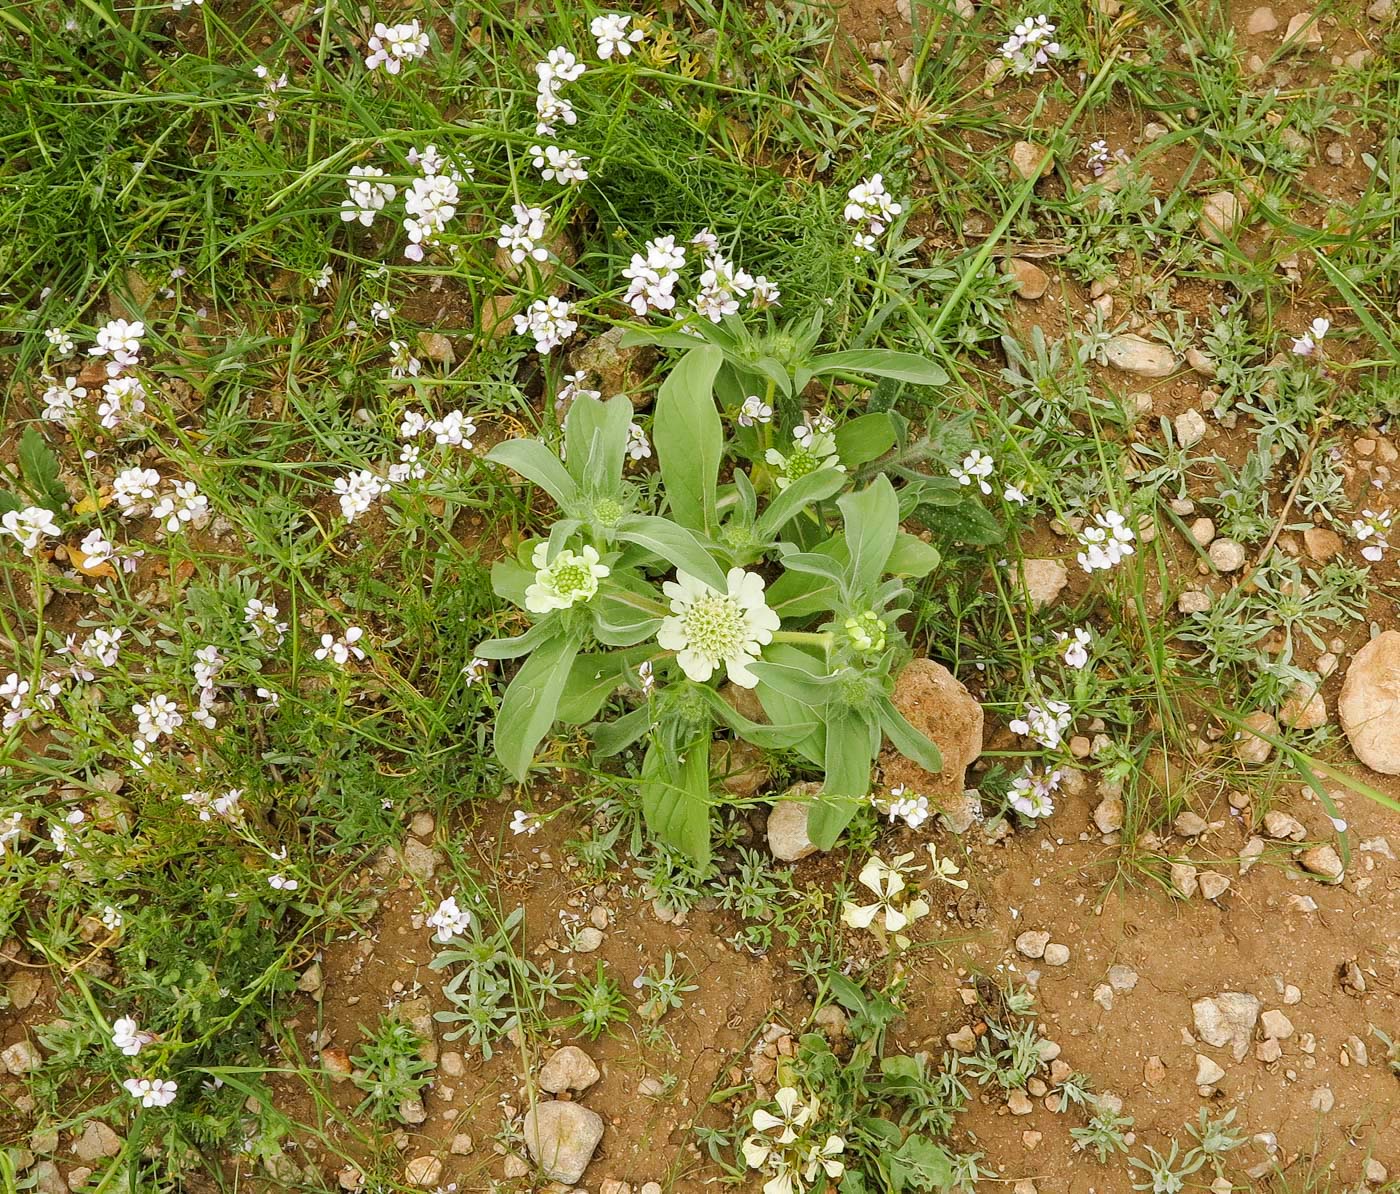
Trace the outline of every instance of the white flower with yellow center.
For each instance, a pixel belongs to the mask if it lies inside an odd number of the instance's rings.
[[[907,885],[900,869],[914,856],[907,853],[894,859],[892,864],[887,864],[877,855],[872,855],[858,875],[859,882],[878,897],[868,905],[859,905],[852,901],[846,901],[843,906],[842,921],[853,928],[868,928],[881,914],[883,926],[889,933],[898,933],[929,912],[929,905],[916,890],[912,899],[904,895]]]
[[[662,648],[676,652],[677,661],[688,678],[704,684],[721,664],[727,669],[728,678],[741,687],[754,688],[758,679],[748,668],[781,624],[778,615],[766,606],[763,580],[758,574],[735,568],[727,572],[725,593],[679,569],[676,581],[663,584],[664,594],[671,599],[672,616],[663,619],[656,639]]]
[[[792,451],[786,455],[773,448],[768,449],[765,455],[766,462],[779,470],[775,480],[780,491],[801,477],[828,468],[844,472],[845,466],[839,459],[834,435],[825,430],[817,431],[804,427],[794,433],[794,443]]]
[[[548,555],[550,545],[541,542],[534,550],[532,562],[537,571],[535,581],[526,589],[525,600],[526,608],[531,612],[540,614],[570,607],[580,601],[586,602],[596,594],[599,580],[608,576],[611,570],[600,562],[599,554],[592,546],[586,546],[578,553],[568,549],[561,550],[551,562]]]

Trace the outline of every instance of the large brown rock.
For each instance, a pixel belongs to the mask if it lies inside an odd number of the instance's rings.
[[[1357,757],[1371,769],[1384,774],[1400,774],[1400,632],[1386,631],[1373,639],[1356,654],[1349,665],[1337,707],[1341,725]]]
[[[909,790],[928,796],[932,802],[961,796],[965,787],[965,771],[982,753],[984,724],[982,707],[963,684],[943,666],[929,659],[914,659],[897,677],[892,701],[902,715],[937,746],[943,762],[941,773],[931,774],[887,745],[880,758],[882,779],[886,789],[902,784]]]

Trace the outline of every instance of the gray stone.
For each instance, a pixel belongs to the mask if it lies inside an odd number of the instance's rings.
[[[442,1175],[443,1167],[442,1161],[432,1155],[423,1155],[414,1158],[406,1165],[404,1173],[404,1183],[417,1188],[424,1189],[436,1187]]]
[[[546,1179],[573,1185],[581,1179],[604,1134],[604,1121],[597,1113],[576,1103],[557,1101],[537,1102],[526,1114],[524,1122],[524,1138],[532,1158]]]
[[[1278,810],[1272,810],[1264,816],[1263,825],[1265,835],[1276,840],[1304,841],[1307,836],[1307,829],[1297,818]]]
[[[1332,882],[1337,882],[1343,877],[1344,869],[1340,858],[1334,847],[1325,844],[1312,847],[1303,852],[1299,860],[1304,870],[1322,879]]]
[[[1069,962],[1071,954],[1070,948],[1063,944],[1052,942],[1045,947],[1044,954],[1044,961],[1051,966],[1063,966]]]
[[[99,1120],[89,1120],[84,1126],[83,1131],[73,1143],[73,1152],[82,1161],[93,1161],[116,1156],[120,1153],[123,1147],[123,1139],[110,1126]]]
[[[1050,933],[1045,931],[1025,930],[1015,939],[1015,946],[1018,952],[1028,959],[1037,960],[1043,958],[1050,939]]]
[[[1218,538],[1213,540],[1207,550],[1207,554],[1213,566],[1220,572],[1226,574],[1233,573],[1243,567],[1247,559],[1247,552],[1243,545],[1233,539],[1225,538]]]
[[[767,834],[770,851],[777,860],[789,862],[798,861],[817,852],[817,848],[808,836],[807,825],[812,800],[820,786],[814,783],[803,783],[789,789],[772,807],[767,822]]]
[[[36,1045],[27,1040],[21,1040],[0,1052],[0,1061],[9,1073],[15,1075],[23,1075],[39,1069],[43,1062],[43,1057]]]
[[[1251,35],[1256,35],[1273,31],[1278,28],[1278,21],[1272,9],[1268,7],[1260,7],[1253,10],[1247,21],[1246,32]]]
[[[1260,1019],[1260,1027],[1265,1039],[1281,1040],[1287,1039],[1293,1035],[1295,1030],[1292,1022],[1281,1010],[1272,1009],[1263,1013]]]
[[[1221,1048],[1229,1045],[1236,1060],[1242,1060],[1248,1051],[1260,1011],[1260,1000],[1246,993],[1227,991],[1216,996],[1199,999],[1192,1003],[1193,1019],[1197,1037],[1210,1047]]]
[[[1132,334],[1123,334],[1111,338],[1104,347],[1108,363],[1114,368],[1141,376],[1159,378],[1171,375],[1177,368],[1177,357],[1167,345]]]
[[[1224,1079],[1226,1075],[1225,1070],[1214,1060],[1204,1055],[1196,1054],[1197,1067],[1195,1079],[1195,1084],[1199,1087],[1215,1085]]]
[[[1058,560],[1045,558],[1031,558],[1020,561],[1019,578],[1031,607],[1035,609],[1043,608],[1053,603],[1068,583],[1068,572],[1066,566]]]
[[[1136,988],[1140,976],[1131,967],[1121,964],[1116,964],[1109,967],[1107,975],[1109,982],[1115,991],[1130,991]]]
[[[539,1086],[553,1095],[565,1091],[583,1091],[598,1081],[601,1076],[599,1068],[588,1054],[576,1046],[568,1045],[556,1051],[542,1066],[539,1075]]]
[[[1199,411],[1193,408],[1180,413],[1174,421],[1177,440],[1182,449],[1193,447],[1205,437],[1209,429],[1205,419]]]
[[[1202,236],[1213,243],[1222,244],[1233,238],[1236,229],[1244,218],[1244,206],[1234,193],[1221,191],[1211,195],[1204,201],[1198,226]]]
[[[1400,774],[1400,632],[1389,630],[1375,637],[1357,652],[1349,665],[1337,706],[1339,719],[1353,751],[1367,767],[1384,774]]]

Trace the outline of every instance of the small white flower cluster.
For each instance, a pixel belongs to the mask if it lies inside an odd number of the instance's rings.
[[[1043,706],[1032,704],[1025,705],[1022,717],[1011,721],[1009,727],[1014,733],[1031,737],[1046,749],[1056,749],[1062,741],[1064,732],[1070,725],[1072,718],[1069,704],[1059,701],[1046,701]]]
[[[440,902],[436,910],[426,918],[426,925],[436,930],[433,940],[444,944],[450,942],[453,937],[460,936],[471,924],[472,918],[470,912],[459,907],[455,896],[450,896]]]
[[[63,327],[53,326],[46,329],[45,337],[49,344],[61,358],[71,355],[75,348],[75,342]]]
[[[76,635],[68,634],[65,644],[57,650],[57,654],[69,657],[71,661],[65,673],[78,682],[91,682],[96,678],[92,667],[99,666],[111,668],[118,662],[123,631],[120,627],[111,629],[96,628],[81,645],[77,644]]]
[[[154,744],[163,736],[171,736],[184,722],[184,715],[174,700],[162,693],[156,693],[148,702],[132,704],[131,711],[138,721],[137,736],[149,744]]]
[[[676,244],[674,235],[647,240],[644,254],[633,254],[629,265],[621,272],[629,281],[629,288],[623,298],[638,316],[644,316],[651,310],[672,311],[676,303],[674,288],[686,263],[686,249]]]
[[[497,242],[500,248],[507,251],[510,261],[518,266],[528,257],[538,262],[545,262],[549,256],[549,250],[543,243],[550,214],[544,209],[516,203],[511,206],[514,223],[502,224]]]
[[[406,341],[391,339],[388,344],[390,356],[390,377],[397,380],[420,375],[422,366],[420,360],[412,354],[410,347]]]
[[[192,481],[173,481],[170,489],[156,502],[151,511],[152,516],[161,522],[168,533],[175,533],[183,530],[187,523],[201,524],[208,517],[208,498],[200,493]]]
[[[364,59],[367,70],[373,71],[381,67],[389,74],[395,75],[399,73],[404,62],[417,60],[425,56],[429,49],[429,38],[416,18],[408,22],[387,26],[381,22],[375,25],[373,34],[369,40],[370,54]]]
[[[1056,639],[1064,645],[1063,660],[1066,665],[1077,670],[1083,669],[1087,664],[1089,658],[1088,649],[1092,642],[1092,634],[1085,627],[1077,627],[1069,634],[1056,632]]]
[[[585,164],[589,159],[573,150],[551,145],[546,146],[534,145],[529,148],[533,166],[540,171],[542,178],[546,181],[556,181],[562,185],[576,184],[587,180],[589,176]]]
[[[541,827],[542,823],[538,818],[520,809],[516,809],[513,813],[510,829],[513,834],[531,836],[538,832]]]
[[[79,547],[82,568],[91,571],[99,568],[105,564],[119,565],[123,571],[130,573],[135,571],[144,552],[140,551],[123,552],[107,539],[103,531],[97,527],[86,534]]]
[[[347,181],[348,196],[341,202],[341,219],[345,222],[357,221],[365,227],[370,227],[378,213],[396,197],[397,189],[392,183],[376,181],[385,177],[385,171],[377,166],[352,166]]]
[[[865,229],[854,233],[853,240],[858,255],[873,251],[877,239],[903,210],[902,204],[892,200],[885,188],[882,174],[877,173],[848,190],[848,201],[844,211],[844,218],[850,223],[864,223]]]
[[[1084,527],[1079,533],[1078,540],[1082,550],[1076,557],[1084,571],[1109,570],[1115,567],[1126,557],[1134,554],[1135,533],[1121,513],[1111,510],[1106,513],[1096,515],[1093,524]]]
[[[32,687],[30,681],[21,679],[17,673],[11,671],[0,684],[0,703],[8,704],[9,708],[5,712],[1,724],[6,732],[37,712],[29,698]]]
[[[372,507],[375,502],[395,486],[426,477],[427,473],[420,446],[412,441],[426,434],[431,434],[436,445],[450,445],[470,450],[477,430],[473,420],[460,410],[453,410],[441,419],[430,420],[421,412],[410,409],[403,415],[399,430],[402,443],[398,462],[389,465],[383,477],[369,469],[354,470],[334,482],[334,490],[338,497],[342,515],[350,523]]]
[[[596,399],[601,398],[601,392],[586,387],[588,373],[582,371],[564,375],[563,384],[556,396],[555,405],[557,411],[562,411],[569,407],[576,398],[585,397]]]
[[[144,1046],[151,1043],[156,1039],[153,1034],[141,1031],[136,1020],[131,1017],[122,1017],[113,1022],[111,1037],[113,1047],[126,1056],[137,1056]]]
[[[254,75],[264,82],[264,94],[257,102],[257,107],[263,111],[268,122],[274,122],[278,117],[279,100],[276,94],[288,86],[289,78],[285,71],[274,77],[268,67],[259,63],[253,67]]]
[[[1044,14],[1018,22],[1001,48],[1001,54],[1004,60],[1009,63],[1012,74],[1019,77],[1032,75],[1062,53],[1061,45],[1053,39],[1057,28]]]
[[[986,479],[992,474],[994,467],[993,457],[973,448],[960,464],[949,469],[949,474],[963,486],[976,484],[984,495],[991,495],[992,488]]]
[[[89,355],[93,357],[106,357],[107,380],[103,383],[102,396],[95,409],[101,427],[112,432],[136,419],[145,412],[146,390],[139,378],[124,373],[138,364],[145,330],[143,322],[113,319],[99,329]],[[81,405],[89,396],[89,391],[76,376],[68,376],[60,383],[51,377],[43,394],[43,419],[70,428],[75,425],[81,413]],[[61,329],[49,328],[46,337],[66,354],[72,351],[73,341]]]
[[[211,822],[215,816],[231,821],[236,821],[242,816],[241,805],[242,789],[229,789],[220,796],[212,796],[206,791],[194,791],[182,794],[181,800],[192,808],[201,822]]]
[[[887,816],[890,821],[903,820],[910,829],[917,830],[929,819],[931,812],[929,801],[926,796],[907,791],[904,785],[895,785],[884,798],[872,793],[870,798],[871,802],[878,811]]]
[[[414,261],[423,261],[425,246],[435,245],[439,235],[455,215],[460,196],[459,184],[465,179],[461,167],[447,161],[438,154],[435,145],[429,144],[423,151],[411,150],[409,157],[424,173],[414,181],[405,195],[405,216],[403,226],[409,241],[403,256]],[[468,167],[466,177],[472,173]]]
[[[772,421],[774,411],[771,405],[763,401],[756,395],[749,395],[743,400],[736,420],[741,427],[751,427],[755,425],[766,425]]]
[[[57,537],[62,533],[55,521],[54,512],[42,507],[33,506],[7,511],[0,519],[0,531],[13,537],[18,541],[25,555],[33,556],[44,536]]]
[[[586,68],[566,47],[557,47],[548,52],[545,60],[536,64],[537,86],[536,108],[537,120],[535,135],[541,137],[557,136],[557,126],[560,122],[569,126],[576,124],[577,118],[572,103],[560,94],[562,84],[575,81],[583,74]]]
[[[715,323],[721,322],[724,317],[738,312],[740,301],[756,291],[759,279],[737,267],[717,251],[710,251],[705,258],[706,268],[700,278],[700,292],[692,303],[696,311]]]
[[[334,481],[334,490],[338,497],[342,515],[349,523],[371,508],[374,503],[389,487],[383,479],[369,469],[353,470],[347,475]]]
[[[1362,517],[1352,521],[1351,528],[1357,540],[1366,545],[1361,548],[1361,556],[1371,562],[1379,562],[1389,548],[1388,533],[1392,525],[1393,517],[1392,511],[1388,509],[1379,513],[1364,508]]]
[[[627,456],[634,461],[638,461],[650,458],[652,454],[652,449],[645,431],[639,423],[631,422],[628,427],[628,437],[626,447]]]
[[[474,657],[462,669],[462,673],[468,684],[484,683],[489,673],[491,664],[489,660],[479,657]]]
[[[1308,331],[1293,341],[1292,350],[1294,354],[1306,357],[1313,355],[1330,330],[1330,321],[1325,318],[1319,317],[1312,320]]]
[[[208,729],[213,729],[217,726],[212,711],[217,698],[216,677],[226,661],[216,645],[211,644],[198,649],[195,654],[195,662],[192,668],[198,693],[197,702],[191,713],[192,718]]]
[[[167,1106],[175,1100],[178,1090],[178,1084],[172,1080],[166,1080],[142,1078],[131,1078],[123,1082],[124,1089],[145,1108],[158,1108]]]
[[[1008,792],[1009,803],[1014,810],[1027,819],[1037,819],[1047,817],[1054,812],[1053,795],[1060,783],[1061,773],[1057,770],[1038,772],[1029,767],[1013,781]]]
[[[525,312],[514,315],[513,320],[516,335],[533,337],[537,353],[547,354],[567,340],[577,330],[578,324],[571,316],[570,303],[553,296],[531,302]]]
[[[617,14],[606,14],[594,18],[590,24],[590,32],[597,42],[597,52],[600,59],[607,60],[615,55],[620,58],[629,57],[634,45],[644,39],[644,32],[638,28],[628,28],[633,18],[629,15]]]
[[[281,644],[288,630],[288,623],[278,620],[280,610],[276,604],[253,597],[246,602],[244,608],[244,622],[259,641],[271,641],[271,645],[275,647]]]
[[[359,626],[350,625],[338,636],[332,633],[323,633],[320,637],[320,647],[315,650],[314,657],[321,661],[329,660],[339,666],[345,666],[352,657],[361,661],[365,659],[365,651],[357,645],[365,633]]]
[[[1086,166],[1095,177],[1100,177],[1105,173],[1111,159],[1107,141],[1100,139],[1091,143],[1086,154]]]

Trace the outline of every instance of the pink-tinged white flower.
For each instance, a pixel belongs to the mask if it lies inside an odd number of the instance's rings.
[[[438,445],[452,445],[469,451],[473,445],[473,439],[477,432],[477,428],[473,420],[460,410],[453,410],[438,420],[431,421],[427,427],[434,437],[434,442]]]
[[[628,457],[634,461],[638,461],[652,457],[652,451],[650,443],[644,429],[636,422],[629,423],[626,450]]]
[[[96,628],[80,646],[76,644],[76,635],[69,635],[64,646],[58,649],[58,654],[68,656],[72,661],[68,670],[74,679],[90,683],[96,676],[90,668],[95,665],[114,667],[119,657],[120,641],[124,631],[120,628]]]
[[[537,122],[534,130],[537,137],[557,137],[559,125],[572,126],[577,123],[577,114],[571,102],[559,94],[556,84],[542,83],[537,88],[536,105]]]
[[[269,709],[276,709],[280,704],[280,694],[272,690],[260,686],[255,689],[255,694]]]
[[[175,533],[184,529],[185,524],[202,522],[208,516],[208,498],[200,493],[193,482],[179,481],[172,483],[172,489],[156,503],[151,512],[153,517],[163,522],[165,530],[170,533]]]
[[[390,357],[390,376],[395,379],[417,376],[421,371],[421,361],[412,354],[408,342],[399,340],[390,340],[388,346]]]
[[[749,669],[780,625],[780,617],[766,605],[763,577],[734,567],[727,574],[724,592],[679,569],[675,580],[663,583],[663,591],[670,600],[671,615],[663,619],[656,640],[663,649],[676,652],[676,660],[689,679],[703,684],[723,665],[729,679],[741,687],[754,688],[758,679]]]
[[[750,303],[751,309],[760,310],[780,306],[781,291],[777,285],[761,274],[753,278],[753,288]]]
[[[151,1034],[140,1030],[136,1020],[130,1017],[122,1017],[113,1022],[111,1038],[113,1046],[126,1056],[137,1056],[144,1046],[154,1041],[155,1037]]]
[[[578,326],[577,321],[571,318],[570,304],[553,296],[534,301],[524,313],[516,314],[513,318],[516,335],[533,337],[537,352],[547,354],[574,334]]]
[[[165,1080],[142,1078],[130,1078],[123,1082],[124,1089],[145,1108],[158,1108],[170,1105],[177,1098],[178,1084],[172,1080]]]
[[[145,334],[144,324],[139,321],[130,322],[124,319],[113,319],[98,330],[94,347],[89,350],[89,355],[95,357],[109,357],[108,372],[113,375],[137,363],[141,349],[141,341]]]
[[[267,883],[273,890],[290,892],[299,889],[299,881],[293,877],[289,877],[279,873],[268,876]]]
[[[564,548],[551,560],[549,556],[549,543],[537,544],[532,555],[532,564],[536,570],[535,579],[525,592],[525,606],[531,612],[541,614],[570,607],[579,602],[587,602],[597,593],[599,580],[611,574],[609,567],[601,563],[599,553],[591,546],[585,545],[580,553]]]
[[[45,420],[71,426],[78,416],[78,404],[87,397],[88,390],[79,383],[77,376],[68,376],[61,385],[56,383],[47,387],[43,394],[44,408],[42,416]]]
[[[843,902],[842,921],[853,928],[868,928],[879,916],[886,932],[897,934],[928,913],[929,905],[916,888],[906,895],[907,884],[903,876],[903,869],[913,857],[912,853],[898,856],[888,865],[877,855],[872,855],[858,875],[858,882],[876,896],[873,902],[863,905],[850,901]]]
[[[45,337],[51,347],[55,349],[57,355],[61,357],[70,355],[74,351],[75,343],[71,336],[61,327],[53,326],[45,330]]]
[[[1041,15],[1018,22],[1001,48],[1002,58],[1008,63],[1012,74],[1021,77],[1032,75],[1062,53],[1061,45],[1054,39],[1056,28],[1045,15]]]
[[[169,697],[164,694],[157,693],[146,703],[136,703],[132,705],[131,711],[138,721],[138,736],[153,744],[163,736],[171,736],[184,722],[184,717],[178,705]]]
[[[124,925],[124,917],[111,903],[103,906],[100,913],[100,920],[104,928],[111,932],[119,930]]]
[[[929,801],[926,796],[908,791],[904,785],[896,785],[884,799],[872,794],[871,801],[878,810],[886,815],[890,821],[903,820],[910,829],[916,830],[926,823],[931,814]]]
[[[44,536],[57,537],[61,535],[61,531],[55,521],[53,511],[38,506],[30,506],[22,509],[7,511],[0,519],[0,530],[16,539],[25,555],[33,555]]]
[[[586,388],[587,372],[580,371],[575,373],[563,375],[563,384],[555,399],[556,409],[561,410],[570,405],[576,398],[585,397],[596,399],[601,397],[601,391]]]
[[[264,95],[257,100],[258,108],[263,111],[268,122],[274,122],[277,118],[280,101],[277,94],[288,86],[289,76],[285,71],[275,77],[269,68],[261,63],[253,67],[254,74],[264,84]],[[172,289],[165,297],[175,297]]]
[[[425,56],[429,49],[429,39],[418,20],[414,19],[408,22],[387,26],[382,22],[375,25],[373,34],[369,40],[370,53],[365,60],[366,68],[372,71],[381,67],[389,74],[395,75],[399,73],[404,62],[417,60]]]
[[[550,50],[545,59],[536,65],[536,75],[541,82],[558,82],[562,83],[576,81],[585,72],[586,67],[570,50],[561,46]]]
[[[95,569],[118,558],[117,549],[106,537],[100,528],[91,530],[82,541],[79,548],[83,568],[89,570]]]
[[[103,395],[96,408],[100,425],[105,429],[114,430],[125,424],[132,422],[146,411],[145,400],[146,392],[141,381],[133,376],[111,378],[103,385]]]
[[[479,657],[474,657],[462,668],[462,673],[468,684],[484,683],[488,677],[491,664],[489,660]]]
[[[1085,627],[1077,627],[1069,634],[1056,632],[1056,639],[1064,645],[1063,659],[1066,665],[1077,670],[1085,667],[1089,659],[1088,649],[1092,642],[1092,634]]]
[[[1083,528],[1077,537],[1082,550],[1076,557],[1084,571],[1110,570],[1128,556],[1134,554],[1135,533],[1122,514],[1111,510],[1095,516],[1094,523]]]
[[[1086,153],[1085,164],[1096,178],[1104,174],[1111,159],[1107,142],[1101,139],[1092,142]]]
[[[644,660],[638,667],[638,680],[643,694],[648,696],[653,692],[655,685],[654,669],[650,660]]]
[[[459,908],[455,896],[450,896],[440,902],[436,910],[426,918],[426,925],[436,930],[433,936],[433,940],[444,944],[461,935],[470,927],[472,920],[470,912]]]
[[[211,644],[198,649],[195,654],[195,661],[192,668],[196,686],[202,689],[214,687],[217,676],[222,669],[226,661],[216,645]]]
[[[597,42],[597,52],[600,59],[606,60],[615,56],[624,58],[632,54],[633,46],[644,38],[643,31],[634,27],[629,29],[632,19],[630,15],[606,14],[594,18],[590,23],[590,32]]]
[[[711,253],[706,258],[706,268],[700,278],[700,292],[692,303],[697,312],[717,324],[725,317],[737,313],[741,299],[748,296],[755,288],[755,278],[717,253]]]
[[[748,395],[741,405],[737,419],[739,426],[749,427],[759,424],[767,424],[771,422],[773,417],[773,410],[772,406],[764,402],[756,395]]]
[[[315,659],[324,661],[328,660],[340,666],[346,665],[352,657],[361,661],[365,659],[365,652],[357,645],[364,635],[363,629],[357,626],[348,626],[340,637],[330,633],[323,633],[320,637],[320,646],[314,653]]]
[[[5,817],[0,817],[0,857],[3,857],[8,849],[15,849],[23,828],[23,814],[16,811]]]
[[[396,313],[396,308],[381,300],[375,300],[371,305],[371,318],[376,323],[389,321]]]
[[[804,449],[811,449],[818,437],[828,435],[835,430],[835,421],[825,413],[820,412],[814,415],[804,414],[804,422],[794,428],[793,435],[795,442]]]
[[[112,487],[112,498],[124,516],[131,516],[142,506],[154,500],[162,478],[155,469],[134,467],[119,472],[114,479]]]
[[[717,237],[707,226],[698,232],[691,238],[691,244],[706,254],[717,252],[719,248],[719,242]]]
[[[878,236],[884,232],[889,223],[903,211],[902,205],[891,198],[887,191],[881,174],[877,173],[850,188],[844,214],[846,221],[854,223],[866,223],[868,232],[873,236]]]
[[[1027,704],[1023,717],[1010,721],[1009,726],[1013,733],[1031,737],[1046,749],[1055,749],[1061,744],[1064,732],[1073,721],[1069,704],[1059,701],[1046,701],[1044,705]]]
[[[1330,328],[1330,321],[1324,318],[1318,317],[1311,321],[1309,331],[1294,340],[1292,346],[1292,351],[1296,354],[1302,356],[1312,356],[1318,346],[1325,338]]]
[[[350,169],[347,185],[348,194],[341,204],[341,219],[346,222],[357,221],[367,228],[372,225],[376,216],[397,195],[397,189],[392,183],[375,181],[384,177],[385,171],[375,166],[355,166]]]
[[[550,250],[543,244],[549,215],[544,209],[516,203],[511,206],[514,223],[501,225],[497,242],[499,247],[506,251],[512,264],[522,264],[527,257],[539,262],[548,260]]]
[[[400,485],[412,480],[420,480],[426,477],[427,469],[421,458],[422,454],[421,450],[416,444],[405,444],[401,447],[399,461],[389,466],[386,480],[392,485]]]
[[[244,607],[244,622],[259,639],[270,639],[274,646],[279,645],[287,632],[289,623],[278,620],[279,610],[277,605],[255,597],[248,599]]]
[[[545,181],[556,181],[564,185],[580,183],[589,177],[584,164],[589,158],[574,151],[554,146],[542,146],[536,145],[529,148],[534,167],[539,170]]]
[[[1393,517],[1392,511],[1388,509],[1379,513],[1366,509],[1362,511],[1362,517],[1352,521],[1351,528],[1357,540],[1365,545],[1361,548],[1361,556],[1371,562],[1379,562],[1389,548],[1388,533],[1392,525]]]
[[[407,213],[403,226],[409,237],[410,244],[404,254],[412,260],[423,260],[422,246],[435,244],[437,236],[455,215],[460,197],[460,191],[456,180],[449,174],[435,174],[414,180],[405,196],[405,209]]]
[[[335,479],[334,490],[338,497],[342,515],[348,522],[352,522],[371,508],[373,504],[387,489],[384,480],[370,470],[354,470],[346,476]]]
[[[629,288],[623,299],[640,317],[652,309],[668,311],[673,310],[676,302],[674,290],[686,261],[685,248],[677,245],[672,235],[647,241],[645,254],[634,254],[629,265],[621,272],[629,281]]]
[[[7,731],[34,714],[36,710],[30,701],[31,683],[27,680],[20,678],[16,672],[10,672],[0,684],[0,701],[9,705],[0,724]]]
[[[1026,771],[1012,782],[1008,792],[1009,803],[1016,812],[1028,819],[1039,819],[1047,817],[1054,812],[1053,795],[1060,783],[1061,773],[1057,770],[1038,772],[1028,767]]]
[[[531,836],[538,832],[542,825],[541,820],[521,809],[516,809],[513,813],[510,829],[513,834]]]
[[[410,409],[403,414],[399,428],[399,438],[406,440],[416,438],[428,428],[428,422],[426,416],[420,411]]]
[[[949,474],[963,486],[977,485],[983,494],[990,495],[993,489],[986,479],[993,472],[994,466],[993,458],[977,449],[972,449],[961,463],[950,468]]]
[[[1020,505],[1026,504],[1029,500],[1028,495],[1017,486],[1008,484],[1005,488],[1003,494],[1004,500]]]

